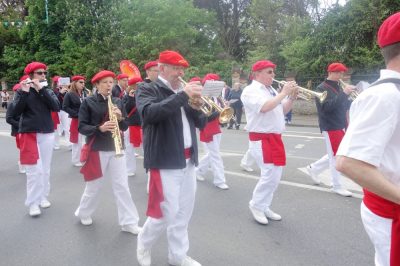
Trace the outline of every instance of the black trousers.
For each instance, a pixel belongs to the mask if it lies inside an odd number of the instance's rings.
[[[234,110],[234,118],[231,119],[229,125],[229,127],[232,127],[234,123],[236,127],[239,127],[241,123],[242,111],[242,107],[238,108],[233,108]]]

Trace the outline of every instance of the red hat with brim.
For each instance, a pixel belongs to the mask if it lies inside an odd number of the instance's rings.
[[[25,75],[23,76],[18,80],[21,82],[29,78],[29,75]]]
[[[117,76],[117,80],[119,80],[127,78],[129,79],[129,76],[126,74],[120,74]]]
[[[197,76],[196,76],[192,78],[191,78],[189,82],[195,82],[200,81],[201,83],[201,78]]]
[[[76,75],[71,78],[72,81],[85,80],[85,77],[80,75]]]
[[[110,77],[115,78],[116,74],[111,71],[105,70],[103,70],[101,71],[96,74],[95,75],[92,79],[91,81],[93,85],[94,84],[99,81],[105,78]]]
[[[12,89],[14,91],[18,91],[16,90],[20,89],[21,85],[18,83],[19,84],[15,84]]]
[[[400,42],[400,12],[397,12],[386,19],[381,25],[379,29],[377,38],[377,42],[380,48],[384,48],[384,47]]]
[[[332,63],[328,66],[328,67],[327,71],[330,72],[347,72],[348,70],[348,69],[344,64],[336,62]]]
[[[268,60],[260,60],[253,64],[252,69],[253,72],[263,70],[261,69],[270,68],[276,68],[276,65],[272,62]]]
[[[213,80],[218,81],[220,80],[220,76],[216,74],[212,73],[207,73],[209,74],[206,74],[202,80],[202,82],[200,83],[205,84],[206,81],[209,80]]]
[[[159,54],[159,60],[157,60],[161,63],[172,65],[181,66],[187,68],[185,67],[189,67],[189,63],[184,59],[184,57],[177,52],[168,50],[164,51]]]
[[[157,66],[158,66],[158,61],[150,61],[146,63],[144,67],[145,71],[146,70],[152,67]]]
[[[142,82],[143,81],[141,77],[134,77],[128,80],[128,84],[129,86],[134,85],[139,82]]]
[[[38,69],[42,69],[47,70],[47,66],[43,63],[39,62],[32,62],[30,63],[26,66],[24,70],[24,74],[28,75],[32,73],[33,72]]]

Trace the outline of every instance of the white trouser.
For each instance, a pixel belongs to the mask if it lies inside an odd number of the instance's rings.
[[[72,155],[71,159],[73,165],[74,164],[80,163],[80,156],[82,145],[83,147],[85,137],[82,135],[78,133],[78,143],[72,143]]]
[[[44,134],[40,133],[37,133],[37,143],[39,154],[39,159],[36,164],[32,165],[25,165],[27,180],[27,197],[25,203],[26,206],[39,205],[42,200],[47,199],[50,189],[50,172],[52,156],[53,152],[54,140],[54,133],[48,133]]]
[[[66,111],[61,110],[59,113],[60,123],[59,127],[60,127],[61,132],[64,131],[64,136],[68,146],[71,145],[70,140],[70,130],[71,118],[68,117],[68,113],[64,112]]]
[[[127,173],[131,174],[132,173],[136,173],[136,162],[135,149],[132,143],[130,143],[130,136],[129,127],[124,133],[124,142],[126,147],[125,151],[126,161],[126,165]]]
[[[164,197],[164,200],[161,204],[161,209],[164,216],[160,219],[148,217],[138,237],[138,248],[151,249],[155,242],[166,229],[169,249],[168,257],[170,261],[180,261],[185,258],[189,248],[188,229],[188,225],[193,212],[196,188],[195,169],[193,163],[187,163],[187,167],[183,169],[171,170],[160,170]]]
[[[311,166],[313,170],[317,175],[328,168],[330,169],[333,188],[338,189],[342,187],[340,180],[340,174],[336,169],[336,158],[333,154],[332,148],[329,137],[328,132],[324,131],[322,131],[325,141],[327,152],[328,153],[315,162],[311,164]]]
[[[62,125],[58,124],[57,127],[54,132],[54,145],[53,143],[54,148],[59,148],[60,146],[60,137],[59,133],[61,126]]]
[[[127,224],[137,225],[139,220],[139,216],[135,205],[132,199],[128,184],[128,178],[126,172],[125,156],[119,157],[115,157],[115,151],[100,151],[99,153],[102,173],[104,173],[102,177],[92,181],[86,182],[86,186],[80,202],[80,204],[75,213],[75,215],[81,218],[90,217],[94,212],[99,202],[99,191],[107,178],[111,178],[112,187],[117,207],[119,223],[121,225],[129,225]]]
[[[224,168],[223,161],[221,157],[220,151],[221,133],[220,133],[213,136],[213,141],[206,143],[202,142],[204,150],[206,153],[204,157],[200,161],[197,170],[200,175],[204,176],[208,171],[210,167],[213,174],[214,178],[213,184],[218,185],[226,183],[224,172]]]
[[[361,216],[364,227],[370,239],[374,246],[375,250],[375,266],[390,266],[390,249],[391,243],[392,219],[383,218],[375,214],[367,208],[363,202],[361,204]]]
[[[250,149],[250,142],[252,141],[249,141],[249,147],[245,154],[241,160],[241,164],[246,167],[252,168],[252,167],[255,163],[255,159],[252,157]]]
[[[263,155],[261,145],[261,141],[250,141],[249,146],[250,151],[251,155],[255,160],[261,171],[261,176],[253,192],[252,200],[249,202],[250,206],[260,211],[266,211],[270,207],[273,197],[273,195],[278,186],[280,179],[281,179],[283,167],[281,166],[275,166],[274,164],[270,163],[267,164],[263,162]]]

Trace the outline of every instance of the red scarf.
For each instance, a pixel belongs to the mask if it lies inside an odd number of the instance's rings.
[[[53,121],[54,127],[54,129],[57,129],[57,125],[60,124],[60,120],[59,117],[58,112],[51,112],[51,116]]]
[[[221,133],[221,130],[219,125],[219,121],[218,117],[213,120],[208,122],[205,127],[204,129],[200,130],[200,141],[203,142],[208,143],[212,141],[214,135]]]
[[[134,147],[140,147],[140,146],[142,142],[142,130],[141,126],[129,126],[129,131],[130,143],[132,143]]]
[[[263,159],[264,163],[272,163],[277,166],[286,166],[286,157],[285,152],[284,145],[282,141],[281,134],[269,133],[262,133],[250,132],[249,137],[250,141],[260,141],[261,139],[262,145]]]
[[[78,128],[78,118],[73,118],[71,119],[70,130],[70,142],[73,143],[77,144],[78,142],[79,135]]]
[[[345,134],[345,131],[343,130],[329,130],[331,131],[327,131],[329,136],[331,146],[334,156],[336,156],[337,151],[342,140]]]
[[[39,153],[37,143],[37,134],[35,133],[20,133],[19,141],[20,143],[20,163],[23,164],[28,165],[32,165],[37,164],[37,162],[39,158]]]

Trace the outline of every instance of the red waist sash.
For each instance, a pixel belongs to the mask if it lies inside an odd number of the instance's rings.
[[[283,142],[280,134],[270,133],[262,133],[250,132],[249,137],[250,141],[261,141],[262,145],[263,159],[264,163],[272,163],[277,166],[282,166],[286,165],[286,156]]]
[[[84,175],[84,179],[86,182],[94,180],[99,178],[103,176],[103,174],[101,168],[101,164],[100,160],[99,151],[95,151],[89,150],[87,159],[85,163],[80,170],[80,173]]]
[[[71,119],[70,130],[70,142],[73,143],[77,144],[78,142],[78,138],[79,134],[78,129],[78,118],[73,118]]]
[[[222,132],[221,131],[219,124],[219,121],[218,116],[217,118],[207,123],[204,129],[200,130],[200,141],[203,142],[209,143],[210,142],[213,140],[213,136]]]
[[[39,153],[37,143],[37,134],[35,133],[20,133],[19,139],[20,145],[20,162],[21,164],[32,165],[36,164],[39,158]]]
[[[140,146],[142,142],[142,130],[141,126],[129,126],[129,133],[130,143],[132,143],[134,147],[140,147]]]
[[[343,130],[331,130],[326,132],[328,133],[331,145],[334,156],[336,156],[337,151],[342,140],[345,134],[345,131]]]
[[[58,112],[51,112],[51,116],[53,121],[54,127],[54,129],[57,129],[57,125],[60,124],[60,120],[59,117]]]

